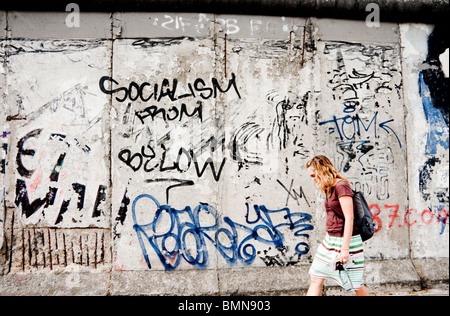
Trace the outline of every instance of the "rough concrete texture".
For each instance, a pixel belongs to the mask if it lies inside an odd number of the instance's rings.
[[[317,192],[303,165],[313,154],[327,154],[357,190],[364,191],[377,226],[375,237],[365,243],[366,284],[375,290],[406,288],[416,290],[448,284],[449,252],[448,131],[448,42],[441,42],[438,25],[381,23],[379,28],[354,21],[306,18],[168,13],[81,13],[79,29],[66,26],[67,14],[0,12],[0,23],[7,29],[0,42],[0,87],[3,101],[0,106],[0,295],[152,295],[281,294],[304,293],[309,284],[308,268],[325,232],[324,197]],[[327,282],[331,294],[335,285]]]

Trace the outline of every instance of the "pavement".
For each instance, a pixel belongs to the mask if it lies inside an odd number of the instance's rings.
[[[448,288],[446,289],[428,289],[417,291],[412,290],[408,291],[408,290],[386,291],[376,291],[371,294],[371,296],[449,296],[449,290]]]
[[[441,284],[425,289],[420,289],[412,287],[410,288],[403,286],[388,285],[384,287],[383,286],[373,287],[367,287],[371,296],[375,296],[379,297],[386,296],[449,296],[449,283],[441,283]],[[354,291],[345,292],[342,288],[338,287],[330,286],[332,287],[325,287],[323,291],[323,296],[356,296]]]

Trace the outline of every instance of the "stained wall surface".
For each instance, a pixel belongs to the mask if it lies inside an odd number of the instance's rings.
[[[0,41],[2,103],[0,107],[0,294],[75,295],[79,294],[114,295],[273,293],[299,293],[308,287],[311,260],[325,233],[324,197],[316,190],[304,167],[307,160],[316,154],[327,154],[357,190],[363,191],[369,203],[377,229],[374,237],[365,244],[367,285],[374,288],[391,285],[420,286],[448,283],[449,234],[448,221],[449,199],[448,46],[438,25],[381,23],[380,27],[368,27],[364,22],[328,19],[169,13],[81,13],[80,27],[67,27],[64,13],[1,12],[1,29],[7,29]]]

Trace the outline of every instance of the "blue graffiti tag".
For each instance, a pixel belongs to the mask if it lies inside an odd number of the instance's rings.
[[[200,204],[192,210],[188,205],[180,211],[167,205],[161,205],[156,198],[147,194],[137,196],[132,205],[133,227],[137,235],[142,252],[148,268],[152,268],[146,245],[146,240],[160,260],[166,270],[175,270],[182,259],[197,268],[203,268],[207,266],[209,257],[207,243],[212,244],[226,261],[230,264],[241,262],[247,265],[253,263],[257,255],[255,242],[274,246],[279,249],[285,247],[285,237],[279,229],[283,227],[287,227],[294,232],[294,236],[309,238],[307,231],[312,231],[315,227],[309,223],[313,217],[309,214],[297,212],[293,213],[287,208],[276,210],[269,210],[264,206],[254,205],[252,209],[246,202],[246,225],[236,223],[228,217],[221,218],[215,208],[207,204]],[[153,220],[145,225],[138,222],[136,206],[138,202],[144,199],[151,201],[156,208]],[[297,254],[302,255],[309,253],[309,246],[307,242],[302,241],[296,244],[295,250]],[[271,215],[276,214],[283,215],[284,222],[277,224],[273,223]],[[253,208],[254,213],[250,214]],[[147,209],[143,212],[151,211]]]
[[[377,138],[377,132],[378,128],[382,129],[388,134],[392,134],[396,139],[398,143],[400,148],[402,148],[401,142],[396,132],[387,124],[394,122],[394,119],[392,119],[382,122],[377,125],[378,111],[377,111],[372,118],[368,124],[368,126],[366,126],[362,118],[357,114],[353,116],[347,115],[340,117],[333,116],[333,119],[325,121],[319,122],[319,126],[327,124],[332,124],[332,127],[329,127],[329,134],[333,134],[336,130],[341,141],[346,140],[353,140],[357,139],[356,135],[360,138],[364,132],[370,133],[373,132],[374,137]]]

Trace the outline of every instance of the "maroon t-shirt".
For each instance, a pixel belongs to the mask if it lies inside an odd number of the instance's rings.
[[[339,237],[343,237],[344,218],[344,214],[340,205],[339,198],[343,196],[348,196],[353,197],[354,194],[349,184],[345,181],[341,181],[343,180],[337,182],[335,186],[331,189],[331,193],[325,201],[325,207],[327,216],[326,225],[326,230],[330,236]],[[356,225],[353,228],[353,236],[358,235],[358,231]]]

